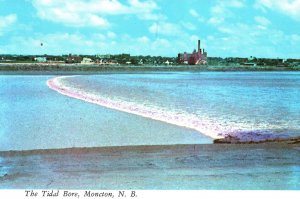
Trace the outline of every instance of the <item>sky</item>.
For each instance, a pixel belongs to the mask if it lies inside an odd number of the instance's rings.
[[[128,53],[135,55],[169,56],[176,57],[179,52],[192,52],[197,46],[197,40],[201,39],[201,47],[205,49],[210,57],[251,57],[249,56],[272,58],[300,58],[300,0],[0,0],[0,54],[47,54],[52,55],[71,54],[113,54]]]

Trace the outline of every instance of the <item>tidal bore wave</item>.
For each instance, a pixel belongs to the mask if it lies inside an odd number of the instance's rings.
[[[47,82],[48,87],[64,95],[108,108],[124,112],[133,114],[147,118],[195,130],[202,134],[203,134],[214,139],[233,138],[241,142],[246,142],[253,141],[255,142],[280,138],[286,138],[286,134],[280,134],[267,130],[254,130],[248,131],[244,129],[240,129],[235,126],[229,125],[223,125],[217,121],[209,118],[199,118],[199,116],[183,112],[169,110],[165,108],[151,105],[140,104],[119,99],[101,96],[101,93],[94,93],[86,90],[80,87],[69,86],[64,80],[73,76],[61,76],[50,79]]]

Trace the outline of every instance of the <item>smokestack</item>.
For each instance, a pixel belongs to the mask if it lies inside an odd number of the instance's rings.
[[[200,51],[200,40],[198,40],[198,51]]]

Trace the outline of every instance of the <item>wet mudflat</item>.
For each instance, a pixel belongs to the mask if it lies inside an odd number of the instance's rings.
[[[300,144],[274,143],[267,144],[239,145],[180,145],[158,146],[113,147],[97,148],[83,148],[5,152],[0,152],[0,189],[26,189],[30,188],[41,189],[149,189],[170,189],[174,190],[191,189],[205,189],[238,190],[242,189],[259,190],[263,189],[280,190],[300,190]]]

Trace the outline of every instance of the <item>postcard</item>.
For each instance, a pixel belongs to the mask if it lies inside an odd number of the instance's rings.
[[[202,191],[214,194],[219,191],[300,191],[300,1],[250,0],[188,0],[25,0],[0,0],[0,195],[17,193],[19,198],[138,198],[164,196],[169,192],[172,196],[190,194],[202,195]]]

